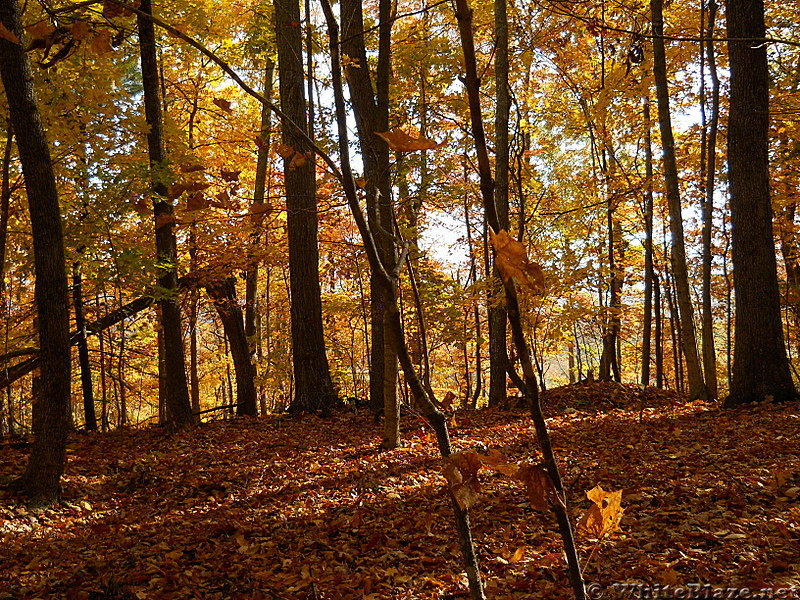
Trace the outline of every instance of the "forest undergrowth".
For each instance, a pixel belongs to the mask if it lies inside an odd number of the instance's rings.
[[[71,436],[61,506],[36,513],[25,509],[22,497],[6,489],[0,491],[0,600],[313,599],[435,599],[468,597],[441,464],[432,431],[414,413],[403,416],[403,447],[379,452],[380,431],[371,414],[340,413],[326,420],[313,416],[220,420],[171,435],[157,428]],[[584,493],[596,486],[623,491],[621,528],[598,542],[578,530],[579,551],[594,598],[636,597],[635,589],[616,584],[676,585],[707,584],[716,588],[780,589],[800,584],[800,406],[763,404],[722,411],[717,404],[687,402],[672,392],[589,382],[548,391],[542,398],[576,522],[591,504]],[[553,516],[533,509],[519,483],[492,470],[481,471],[482,500],[470,511],[488,598],[570,598],[560,541]],[[513,462],[538,462],[538,448],[530,419],[522,408],[457,412],[452,433],[456,450],[485,452],[495,448]],[[22,475],[28,449],[7,444],[0,446],[0,484]]]

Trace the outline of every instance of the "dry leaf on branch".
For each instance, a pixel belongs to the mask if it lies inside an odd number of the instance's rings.
[[[20,41],[16,35],[5,27],[1,22],[0,25],[0,38],[4,39],[18,45],[22,45]]]
[[[522,243],[510,237],[505,229],[495,233],[490,227],[489,231],[491,244],[495,251],[495,263],[505,283],[513,277],[518,283],[536,293],[543,293],[545,289],[544,276],[541,266],[537,263],[528,261],[526,248]]]
[[[549,510],[550,506],[555,494],[552,482],[545,468],[542,464],[535,465],[528,463],[519,466],[514,477],[525,484],[528,497],[530,503],[533,508],[544,512]]]
[[[451,492],[462,509],[468,509],[476,503],[480,497],[481,487],[476,475],[482,464],[480,455],[474,452],[461,452],[452,454],[445,460],[444,469],[444,474]]]
[[[385,141],[392,150],[399,152],[410,152],[434,149],[443,146],[446,142],[437,143],[433,140],[424,137],[416,138],[409,135],[401,129],[382,132],[375,132],[375,134]]]
[[[211,102],[218,107],[229,114],[233,112],[231,102],[225,99],[221,98],[214,98]]]

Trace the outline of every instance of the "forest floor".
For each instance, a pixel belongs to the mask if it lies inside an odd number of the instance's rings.
[[[392,451],[377,452],[381,429],[369,414],[340,414],[328,419],[279,417],[215,421],[172,436],[157,428],[71,436],[62,505],[47,511],[28,512],[20,496],[0,490],[0,600],[299,599],[433,599],[469,597],[440,460],[431,430],[414,414],[403,417],[404,446]],[[725,411],[715,404],[688,402],[669,392],[593,382],[547,391],[543,402],[576,522],[590,505],[584,492],[596,486],[623,491],[621,528],[599,542],[578,531],[577,540],[592,598],[681,597],[800,598],[800,406],[763,404]],[[471,510],[474,538],[489,599],[570,598],[560,542],[553,515],[533,510],[520,483],[489,470],[480,472],[483,499]],[[510,461],[540,461],[531,421],[523,409],[458,412],[452,439],[457,450],[500,450]],[[27,450],[0,445],[0,482],[21,475]]]

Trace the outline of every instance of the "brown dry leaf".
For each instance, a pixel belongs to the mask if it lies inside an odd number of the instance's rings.
[[[73,39],[78,40],[82,40],[86,38],[90,34],[91,28],[88,22],[79,20],[73,23],[70,28],[70,33]]]
[[[272,205],[268,203],[258,203],[252,205],[248,213],[251,219],[251,222],[258,224],[262,222],[267,214],[272,211]]]
[[[452,494],[462,509],[468,509],[479,500],[481,487],[476,475],[481,465],[481,457],[475,452],[460,452],[451,454],[445,461],[444,468],[444,474]]]
[[[455,393],[450,390],[448,390],[441,402],[441,406],[446,412],[450,412],[453,408],[453,404],[457,397]]]
[[[141,215],[148,215],[152,213],[152,207],[147,202],[143,200],[138,201],[133,203],[132,207],[134,211]]]
[[[179,169],[181,173],[190,173],[200,171],[205,171],[205,166],[201,164],[185,163],[181,165],[180,164]]]
[[[96,33],[91,42],[90,47],[95,54],[101,55],[113,51],[114,49],[111,36],[104,30]]]
[[[230,182],[239,181],[241,170],[235,171],[229,171],[221,170],[220,175],[222,179],[226,182]]]
[[[549,510],[549,504],[550,498],[554,493],[552,482],[543,465],[535,465],[528,463],[520,465],[514,476],[525,484],[530,504],[535,509],[545,512]]]
[[[593,504],[578,524],[578,529],[584,531],[594,537],[599,539],[617,530],[624,510],[621,506],[622,491],[605,492],[600,485],[585,493]]]
[[[392,150],[399,152],[409,152],[434,149],[443,146],[446,142],[437,143],[433,140],[424,137],[416,138],[408,134],[401,129],[397,129],[384,132],[375,132],[375,134],[385,141]]]
[[[289,158],[294,156],[298,152],[291,146],[286,144],[280,143],[274,146],[276,153],[284,159]]]
[[[179,197],[185,192],[196,192],[204,190],[212,185],[209,183],[198,181],[193,182],[175,182],[169,186],[169,199],[175,199]]]
[[[525,554],[526,548],[525,546],[520,546],[522,547],[517,548],[513,555],[508,558],[508,562],[513,564],[519,562],[523,559]]]
[[[195,192],[187,197],[187,205],[186,207],[188,211],[202,210],[208,208],[209,203],[206,197],[200,192]]]
[[[269,146],[262,136],[259,133],[254,139],[254,141],[257,147],[262,150],[267,151],[269,150]]]
[[[512,277],[521,285],[536,293],[543,293],[545,289],[543,272],[540,265],[528,260],[526,248],[522,243],[512,238],[504,229],[496,233],[490,228],[490,240],[495,252],[495,263],[505,283]]]
[[[163,214],[157,217],[156,222],[156,230],[160,229],[163,227],[171,225],[178,224],[179,220],[173,215]]]
[[[210,204],[213,207],[223,209],[232,209],[231,199],[229,194],[226,189],[215,196],[216,201],[211,201]]]
[[[40,21],[34,25],[26,27],[26,30],[31,39],[41,38],[45,38],[54,32],[56,28],[51,24],[47,21]]]
[[[112,18],[122,16],[127,16],[132,14],[129,10],[115,3],[107,1],[103,1],[103,16],[106,18]],[[138,5],[138,1],[136,4]]]
[[[304,153],[296,152],[290,161],[288,165],[288,169],[292,170],[303,167],[306,163],[308,158],[312,155],[309,153]]]
[[[483,463],[494,470],[508,476],[515,476],[519,468],[517,465],[509,463],[508,459],[499,451],[492,448],[487,456],[482,456]]]
[[[1,22],[0,25],[0,38],[4,39],[18,45],[22,45],[20,41],[16,35],[5,27]]]
[[[229,114],[233,112],[231,106],[232,106],[231,102],[225,99],[221,98],[214,98],[211,102],[218,107]]]

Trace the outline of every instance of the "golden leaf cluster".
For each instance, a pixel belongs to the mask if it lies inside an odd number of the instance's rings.
[[[544,274],[541,267],[538,263],[529,261],[525,246],[520,242],[512,238],[505,229],[496,233],[490,228],[490,242],[495,251],[495,263],[505,283],[512,277],[519,284],[536,293],[541,293],[545,292]]]

